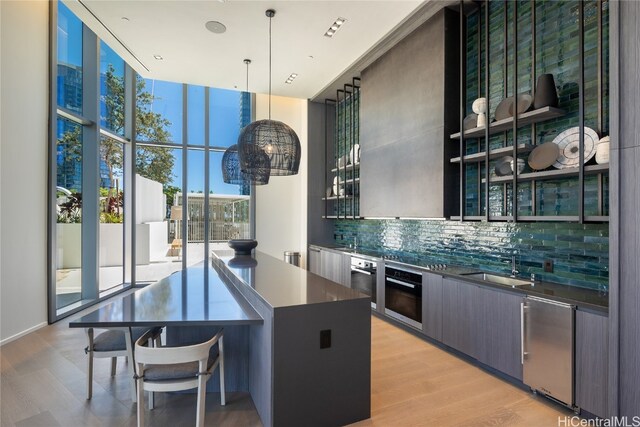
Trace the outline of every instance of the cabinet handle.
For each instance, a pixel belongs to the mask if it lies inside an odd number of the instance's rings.
[[[521,302],[520,306],[521,328],[521,364],[524,364],[524,359],[526,354],[525,349],[525,315],[525,309],[526,307],[525,302]]]
[[[359,268],[351,267],[351,270],[360,273],[365,274],[370,276],[374,273],[360,269]]]
[[[403,282],[396,279],[390,278],[387,277],[386,280],[390,282],[394,283],[407,287],[411,288],[415,288],[416,286],[416,285],[405,283],[407,282]]]

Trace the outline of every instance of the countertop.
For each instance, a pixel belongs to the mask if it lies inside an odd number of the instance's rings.
[[[377,261],[384,260],[385,264],[396,265],[407,268],[416,268],[446,277],[498,289],[506,290],[516,293],[550,299],[575,305],[579,308],[587,309],[603,313],[608,313],[609,300],[608,294],[594,290],[554,283],[549,282],[537,281],[533,285],[517,286],[516,287],[497,284],[466,276],[465,274],[483,271],[479,269],[447,264],[446,269],[430,270],[429,266],[440,263],[429,258],[416,256],[396,256],[386,259],[389,254],[383,251],[375,251],[359,248],[355,250],[338,246],[327,246],[310,244],[310,246],[362,257]]]
[[[346,287],[276,258],[258,251],[253,256],[234,256],[233,251],[213,251],[212,263],[217,270],[225,269],[237,279],[235,282],[251,288],[262,301],[272,308],[276,308],[359,299],[369,299],[370,297],[355,290]]]
[[[70,327],[117,327],[140,326],[185,326],[262,324],[263,319],[237,290],[225,284],[213,268],[200,263],[185,270],[177,272],[153,284],[147,286],[131,294],[118,298],[113,302],[70,322]]]

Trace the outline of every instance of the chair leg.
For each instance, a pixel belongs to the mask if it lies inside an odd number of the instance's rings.
[[[117,359],[116,357],[112,357],[111,360],[111,377],[114,377],[116,373],[116,369]]]
[[[153,391],[149,391],[149,410],[153,410],[154,408],[154,393]]]
[[[94,332],[92,328],[85,329],[88,339],[87,367],[87,398],[88,400],[92,399],[92,392],[93,370],[93,338]]]
[[[144,390],[143,379],[139,378],[137,381],[137,420],[137,427],[144,427]]]
[[[218,344],[219,346],[219,370],[220,380],[221,402],[222,406],[226,405],[225,387],[224,372],[224,356],[223,341],[223,337],[220,337]]]
[[[197,412],[196,427],[203,427],[204,425],[205,408],[206,398],[206,382],[207,378],[204,374],[199,376],[198,387]]]
[[[131,386],[131,390],[132,402],[136,402],[137,398],[136,387],[136,381],[134,377],[134,369],[135,361],[133,353],[133,344],[132,339],[131,328],[126,328],[124,332],[125,334],[125,342],[127,351],[128,359],[127,369]]]

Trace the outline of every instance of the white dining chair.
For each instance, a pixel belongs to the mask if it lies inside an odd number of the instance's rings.
[[[161,345],[161,337],[162,327],[156,327],[152,328],[144,327],[122,327],[120,328],[111,328],[95,336],[94,335],[94,328],[86,328],[85,331],[87,336],[88,342],[85,352],[88,357],[87,361],[88,367],[87,400],[92,399],[93,379],[93,366],[94,358],[111,358],[111,377],[115,376],[118,356],[127,358],[128,372],[131,384],[132,400],[135,403],[137,396],[134,375],[134,366],[135,360],[133,352],[135,342],[149,331],[149,337],[157,347]]]
[[[152,397],[154,392],[178,391],[198,388],[196,425],[200,427],[204,426],[206,384],[215,370],[219,366],[221,398],[221,405],[225,405],[224,368],[223,330],[220,330],[214,337],[207,341],[199,344],[177,347],[157,347],[153,348],[148,346],[149,337],[145,334],[136,341],[135,345],[137,390],[138,394],[137,405],[137,423],[138,427],[144,426],[144,390],[150,391],[150,405],[152,409]],[[211,352],[212,347],[217,343],[217,352]]]

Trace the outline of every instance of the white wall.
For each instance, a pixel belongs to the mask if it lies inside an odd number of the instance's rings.
[[[155,222],[161,222],[165,220],[166,214],[166,197],[163,192],[163,188],[161,183],[152,180],[136,174],[136,224]]]
[[[273,96],[272,101],[272,119],[282,121],[294,129],[300,139],[302,150],[299,174],[290,176],[277,176],[271,177],[268,185],[256,186],[256,238],[258,242],[258,250],[278,258],[282,259],[284,250],[301,251],[301,267],[306,266],[307,225],[307,100]],[[257,94],[256,99],[256,120],[268,118],[268,96]]]
[[[48,1],[6,1],[0,2],[0,281],[0,343],[14,336],[42,325],[47,320],[46,249],[46,203],[48,119]]]

